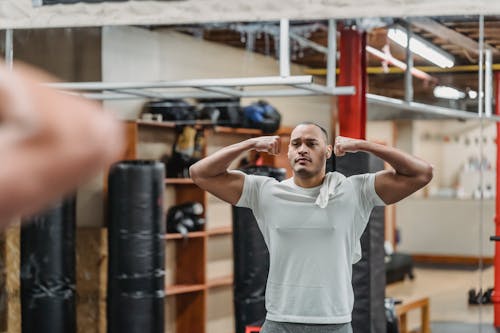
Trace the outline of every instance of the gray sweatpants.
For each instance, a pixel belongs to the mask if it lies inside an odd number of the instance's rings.
[[[339,324],[309,324],[295,323],[279,322],[271,321],[266,319],[261,329],[260,333],[352,333],[351,323]]]

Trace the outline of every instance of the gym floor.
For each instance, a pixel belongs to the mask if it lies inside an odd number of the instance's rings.
[[[467,332],[478,332],[485,333],[494,332],[492,328],[493,318],[493,306],[489,304],[480,306],[474,305],[468,305],[468,290],[472,288],[479,289],[480,270],[425,268],[415,268],[415,280],[407,279],[403,282],[393,283],[386,288],[386,296],[403,300],[410,300],[429,296],[430,306],[430,313],[432,333],[459,333],[458,327],[468,328]],[[482,275],[483,289],[493,287],[494,273],[494,267],[485,268]],[[408,326],[411,332],[420,327],[420,312],[416,310],[408,314]],[[480,332],[478,323],[482,322],[484,326]]]

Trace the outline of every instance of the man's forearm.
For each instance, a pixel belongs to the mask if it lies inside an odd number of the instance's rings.
[[[386,146],[371,142],[365,141],[359,141],[359,150],[365,151],[373,154],[390,164],[394,169],[399,174],[411,177],[418,176],[424,174],[432,173],[432,168],[430,164],[416,157],[395,148]]]
[[[254,148],[254,139],[249,139],[244,141],[231,145],[222,149],[199,161],[190,167],[190,174],[192,178],[196,177],[207,178],[218,176],[226,172],[230,164],[242,153]]]

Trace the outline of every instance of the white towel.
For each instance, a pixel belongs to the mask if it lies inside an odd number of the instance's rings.
[[[325,208],[328,204],[329,200],[334,196],[337,185],[339,185],[343,178],[345,178],[343,175],[337,172],[330,172],[326,174],[326,175],[322,185],[321,185],[319,194],[315,202],[320,208]]]

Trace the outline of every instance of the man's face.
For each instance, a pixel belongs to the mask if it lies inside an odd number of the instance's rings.
[[[316,125],[298,125],[292,132],[288,152],[288,158],[295,175],[300,177],[307,178],[314,177],[325,170],[326,159],[330,157],[332,149],[331,145],[327,145],[325,135]]]

